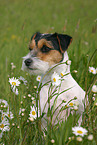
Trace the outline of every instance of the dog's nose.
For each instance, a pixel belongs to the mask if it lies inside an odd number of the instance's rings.
[[[24,61],[26,65],[26,66],[30,66],[32,62],[33,61],[29,58]]]

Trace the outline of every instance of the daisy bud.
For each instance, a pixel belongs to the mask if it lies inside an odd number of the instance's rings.
[[[97,103],[95,103],[95,106],[97,106]]]
[[[24,116],[24,113],[20,114],[23,116]]]
[[[77,73],[77,70],[73,70],[74,73]]]
[[[14,122],[13,124],[12,122],[12,126],[15,126]]]
[[[89,141],[93,140],[93,135],[91,133],[88,137],[88,140],[91,140]]]
[[[28,94],[28,97],[31,97],[31,94]]]
[[[71,60],[67,60],[66,63],[67,65],[71,65]]]
[[[92,90],[93,93],[97,93],[97,85],[93,85]]]
[[[22,97],[25,98],[26,98],[26,96]]]
[[[76,140],[80,142],[82,141],[82,137],[77,137]]]
[[[38,88],[36,87],[38,86],[34,86],[34,89]]]
[[[29,120],[33,122],[34,120],[34,118],[33,117],[29,117]]]
[[[95,101],[95,97],[92,97],[92,100]]]
[[[53,139],[52,138],[51,143],[55,143],[55,140]]]

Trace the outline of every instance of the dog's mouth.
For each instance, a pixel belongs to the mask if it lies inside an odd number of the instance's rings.
[[[33,70],[37,70],[37,68],[33,67],[35,68],[29,67],[31,66],[26,66],[28,69]]]

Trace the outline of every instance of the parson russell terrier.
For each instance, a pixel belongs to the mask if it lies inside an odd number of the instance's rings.
[[[64,79],[61,84],[60,91],[61,92],[67,89],[69,89],[67,91],[59,95],[57,99],[55,104],[55,108],[59,106],[62,102],[62,100],[65,100],[67,102],[74,98],[75,97],[77,97],[77,99],[72,101],[73,102],[72,106],[76,100],[79,105],[77,112],[81,115],[84,110],[84,106],[83,101],[85,96],[85,92],[78,84],[73,78],[70,73],[70,65],[63,64],[57,65],[57,64],[65,62],[68,60],[68,56],[67,51],[66,51],[70,44],[73,38],[67,35],[55,33],[53,34],[44,34],[37,32],[31,37],[31,41],[29,47],[30,52],[24,57],[23,56],[22,70],[29,72],[32,75],[37,75],[41,74],[43,76],[47,71],[53,67],[52,71],[45,76],[42,82],[42,84],[44,84],[50,80],[51,80],[51,75],[55,72],[58,74],[62,73],[60,72],[65,72],[66,76],[64,76]],[[43,110],[46,114],[48,110],[48,103],[46,104],[48,97],[49,84],[41,88],[40,95],[40,100],[41,112],[43,112]],[[55,112],[53,118],[53,123],[56,123],[55,118],[56,120],[56,115],[58,120],[62,119],[63,121],[66,116],[66,110],[62,111],[59,115],[60,116],[57,116],[60,110],[62,106],[65,106],[64,102]],[[50,101],[50,102],[51,107],[54,103],[55,97],[57,96],[54,96]],[[42,124],[45,126],[46,125],[44,119],[43,120]],[[44,118],[48,117],[45,114]],[[45,103],[46,105],[45,109],[44,110]],[[53,66],[58,65],[55,67]]]

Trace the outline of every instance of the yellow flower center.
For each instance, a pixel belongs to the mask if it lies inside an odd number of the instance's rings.
[[[3,128],[4,128],[4,124],[1,124],[0,127]]]
[[[34,111],[32,111],[32,115],[35,115],[37,113]]]
[[[61,73],[62,78],[63,77],[63,73]]]
[[[1,120],[5,119],[4,118],[3,116]]]
[[[38,77],[38,81],[39,80],[42,78]]]
[[[78,130],[77,133],[81,134],[84,133],[80,130]]]
[[[12,82],[12,86],[13,84],[15,87],[16,83],[17,82]]]
[[[8,114],[8,117],[10,117],[10,114]]]
[[[71,102],[71,103],[68,104],[71,106],[75,105]]]
[[[53,78],[53,81],[56,82],[56,78]]]
[[[93,70],[90,71],[93,72]]]

